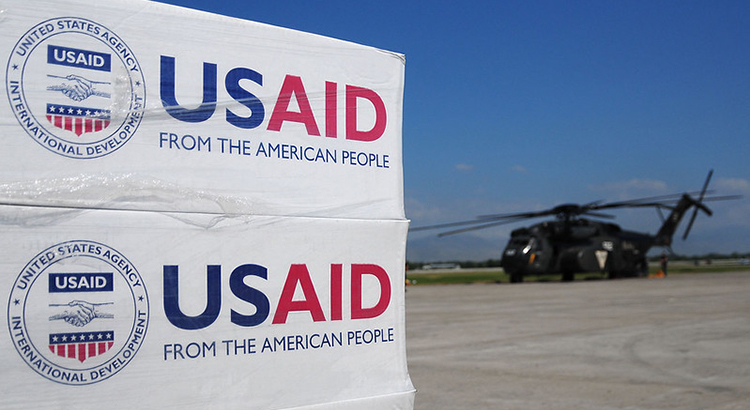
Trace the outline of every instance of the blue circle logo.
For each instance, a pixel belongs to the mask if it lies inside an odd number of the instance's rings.
[[[12,49],[6,70],[6,88],[13,113],[24,130],[34,141],[55,154],[71,158],[86,159],[102,157],[117,151],[131,139],[141,122],[146,98],[144,76],[134,53],[113,31],[93,21],[76,17],[60,17],[41,22],[25,33]]]
[[[8,325],[12,341],[17,351],[26,364],[40,375],[52,381],[69,385],[87,385],[105,380],[116,374],[131,362],[143,343],[149,322],[149,299],[141,277],[136,268],[123,254],[106,245],[88,240],[75,240],[54,245],[40,252],[22,269],[13,286],[8,303]]]

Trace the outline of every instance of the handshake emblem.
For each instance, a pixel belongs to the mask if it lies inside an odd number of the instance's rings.
[[[110,84],[105,82],[100,82],[89,80],[81,76],[73,74],[65,76],[57,76],[49,75],[48,77],[63,80],[57,84],[47,87],[47,90],[52,91],[58,91],[72,100],[79,102],[84,100],[92,96],[97,96],[106,98],[110,98],[111,94],[97,90],[96,87],[102,84]]]
[[[114,318],[114,314],[103,311],[103,306],[113,304],[113,302],[99,303],[92,303],[80,300],[74,300],[66,304],[55,304],[49,305],[58,311],[49,318],[50,321],[57,320],[63,320],[67,323],[77,327],[82,327],[86,325],[96,318]]]

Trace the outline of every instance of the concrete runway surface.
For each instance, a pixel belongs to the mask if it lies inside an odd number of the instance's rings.
[[[641,279],[563,283],[539,283],[479,285],[410,286],[406,293],[407,349],[410,374],[417,390],[415,410],[466,409],[548,410],[667,409],[750,410],[750,272],[739,273],[683,274],[657,280]]]

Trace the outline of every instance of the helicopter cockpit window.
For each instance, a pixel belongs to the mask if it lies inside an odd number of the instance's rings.
[[[512,238],[509,244],[511,246],[517,248],[522,248],[528,244],[528,238]]]

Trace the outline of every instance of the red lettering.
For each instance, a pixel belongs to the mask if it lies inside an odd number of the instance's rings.
[[[333,82],[326,82],[326,98],[325,102],[326,106],[326,137],[335,138],[337,137],[337,83]]]
[[[278,306],[273,319],[273,324],[282,324],[286,322],[289,312],[294,311],[309,311],[314,322],[325,321],[325,317],[316,293],[308,270],[306,264],[293,264],[290,269],[280,297]],[[304,299],[296,301],[293,299],[298,283],[301,287],[304,295]]]
[[[374,141],[381,137],[384,133],[387,121],[385,105],[379,95],[374,91],[366,88],[348,85],[346,87],[346,139],[369,142]],[[373,105],[375,112],[375,120],[372,129],[364,131],[358,129],[358,98],[366,99]]]
[[[282,85],[280,93],[269,122],[268,130],[275,131],[280,131],[284,121],[288,121],[301,123],[305,125],[308,135],[312,135],[321,136],[313,114],[311,106],[306,94],[301,77],[295,76],[287,75]],[[289,111],[289,105],[293,95],[301,112]]]
[[[331,320],[342,320],[342,300],[343,296],[342,275],[342,264],[331,264]]]
[[[385,311],[390,304],[391,294],[391,284],[387,273],[382,267],[372,264],[353,264],[351,268],[351,309],[352,319],[364,319],[377,317]],[[367,274],[375,276],[380,285],[380,294],[378,302],[373,307],[367,308],[362,308],[362,277]]]

